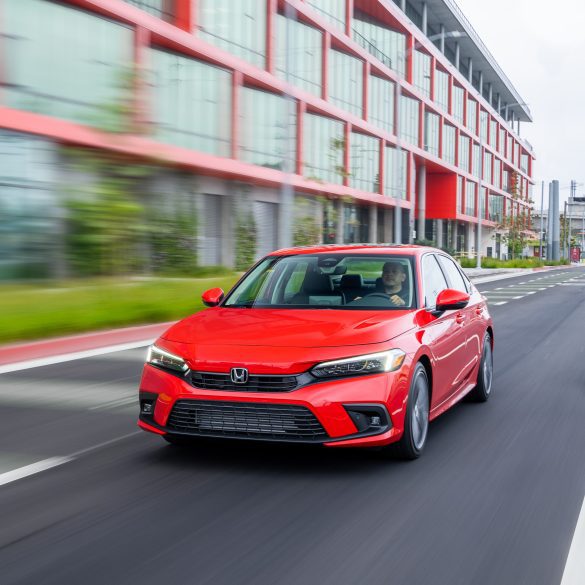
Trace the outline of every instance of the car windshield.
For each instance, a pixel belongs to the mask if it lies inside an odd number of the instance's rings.
[[[290,256],[270,256],[265,258],[249,272],[224,301],[223,307],[268,307],[312,309],[317,308],[344,309],[411,309],[416,305],[414,280],[413,257],[401,255],[387,255],[302,254]]]

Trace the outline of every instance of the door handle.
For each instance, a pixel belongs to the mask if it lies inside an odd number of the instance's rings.
[[[455,319],[458,324],[462,324],[464,322],[465,318],[463,314],[459,313],[456,315],[456,319]]]

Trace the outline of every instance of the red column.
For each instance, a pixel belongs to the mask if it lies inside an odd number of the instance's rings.
[[[406,77],[405,75],[407,81],[412,84],[413,82],[413,55],[415,48],[415,41],[413,35],[407,35],[406,40]]]
[[[274,44],[275,32],[274,28],[275,28],[277,9],[277,0],[267,0],[266,31],[266,69],[269,73],[274,74],[275,66]]]
[[[190,33],[192,33],[196,28],[196,7],[197,0],[176,0],[176,11],[175,9],[176,26]]]
[[[369,116],[368,106],[369,88],[370,64],[367,60],[363,64],[363,68],[362,103],[363,119],[367,121]]]
[[[134,68],[135,76],[133,81],[134,91],[133,99],[134,103],[132,118],[132,132],[141,134],[146,132],[150,119],[147,87],[145,79],[145,73],[147,65],[145,56],[150,42],[150,31],[142,27],[137,26],[134,32]]]
[[[239,71],[234,71],[232,78],[232,96],[231,129],[231,159],[238,159],[239,149],[239,133],[240,111],[240,89],[243,84],[243,74]]]
[[[352,23],[354,7],[354,0],[345,0],[345,11],[346,17],[345,30],[345,34],[350,37],[352,36]]]
[[[331,37],[329,32],[325,31],[323,33],[323,42],[322,65],[322,99],[327,100],[328,98],[328,62],[329,52],[331,45]]]
[[[350,143],[351,131],[352,127],[351,123],[347,122],[344,128],[344,142],[343,165],[344,169],[343,186],[349,186],[349,176],[351,172],[350,163]]]
[[[407,151],[407,178],[406,176],[407,184],[407,194],[406,192],[407,200],[411,203],[411,207],[415,208],[412,206],[414,192],[414,180],[413,182],[414,174],[414,155],[411,151]],[[410,237],[410,234],[407,235]],[[410,231],[410,225],[409,228]]]
[[[297,115],[296,124],[297,132],[296,155],[296,163],[295,167],[297,175],[302,175],[304,162],[303,163],[304,147],[304,115],[306,111],[306,103],[299,100],[297,103]]]

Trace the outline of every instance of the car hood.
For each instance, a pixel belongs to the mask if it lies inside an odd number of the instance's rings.
[[[415,327],[415,310],[402,311],[324,310],[268,309],[226,308],[218,307],[203,311],[180,321],[163,334],[162,338],[172,342],[205,346],[241,346],[296,347],[300,348],[353,346],[383,343]]]

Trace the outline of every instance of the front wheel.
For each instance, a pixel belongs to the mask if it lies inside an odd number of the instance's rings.
[[[409,391],[403,436],[396,445],[396,450],[399,457],[408,460],[413,460],[419,458],[423,451],[427,440],[429,421],[429,406],[430,398],[428,378],[424,367],[419,361],[415,367]]]
[[[484,336],[482,355],[479,368],[477,384],[473,390],[469,394],[471,400],[478,402],[486,402],[489,398],[492,392],[493,376],[493,354],[491,340],[491,336],[486,332]]]

